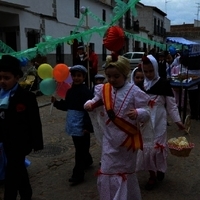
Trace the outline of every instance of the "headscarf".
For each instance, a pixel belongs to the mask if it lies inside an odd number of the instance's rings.
[[[121,56],[115,55],[117,54],[114,54],[107,56],[106,61],[106,65],[105,70],[110,67],[112,66],[116,68],[120,73],[124,75],[125,78],[127,79],[130,72],[130,64],[129,60]]]
[[[154,74],[155,74],[153,79],[151,80],[150,80],[145,77],[144,82],[144,88],[147,94],[152,94],[156,95],[169,96],[173,97],[174,96],[173,93],[170,83],[168,80],[160,78],[158,72],[158,64],[156,60],[152,55],[148,55],[147,58],[152,63],[154,70]]]
[[[154,69],[154,78],[151,80],[148,79],[145,75],[144,73],[144,78],[145,76],[144,80],[144,86],[145,90],[149,90],[160,78],[158,71],[158,65],[157,61],[152,55],[148,55],[147,57],[150,61]]]
[[[132,71],[131,76],[131,83],[135,83],[134,81],[134,77],[135,71],[139,68],[137,67]]]

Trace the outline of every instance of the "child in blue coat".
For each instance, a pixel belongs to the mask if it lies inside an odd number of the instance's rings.
[[[87,70],[84,66],[80,65],[76,65],[72,67],[71,66],[70,70],[73,81],[72,86],[67,92],[64,100],[57,101],[53,96],[51,100],[53,104],[54,102],[54,107],[61,110],[67,111],[66,126],[66,131],[72,138],[74,144],[75,150],[75,164],[71,178],[68,181],[73,184],[78,184],[84,180],[84,170],[93,164],[93,160],[89,152],[90,144],[90,132],[93,132],[93,128],[88,114],[84,109],[85,102],[93,97],[92,93],[84,83],[87,74]]]

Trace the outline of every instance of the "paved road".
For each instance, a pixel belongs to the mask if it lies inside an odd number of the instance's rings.
[[[96,186],[96,180],[95,173],[99,167],[100,153],[100,147],[96,144],[94,136],[91,137],[91,153],[94,159],[94,165],[86,171],[85,182],[76,186],[69,186],[68,179],[71,175],[74,162],[74,150],[72,141],[70,137],[66,135],[64,128],[65,122],[65,112],[54,109],[53,110],[50,116],[50,106],[49,105],[40,108],[41,117],[43,126],[45,149],[41,152],[37,154],[32,154],[27,157],[32,162],[28,169],[33,190],[33,200],[98,200],[98,194]],[[156,186],[154,191],[145,191],[144,186],[148,178],[148,174],[144,172],[138,173],[138,178],[141,190],[143,200],[200,200],[200,174],[199,170],[200,166],[200,150],[199,146],[200,136],[200,121],[192,121],[191,135],[190,138],[196,145],[188,158],[180,158],[169,154],[168,159],[168,170],[164,181]],[[168,128],[168,138],[181,136],[183,132],[178,132],[176,128],[172,123]],[[50,97],[42,96],[38,98],[39,105],[43,105],[49,102]],[[2,199],[3,194],[3,186],[0,186],[0,200]]]

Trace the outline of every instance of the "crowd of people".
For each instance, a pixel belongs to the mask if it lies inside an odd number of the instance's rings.
[[[197,68],[190,67],[189,63],[188,55],[184,55],[184,52],[178,52],[174,55],[171,55],[170,52],[166,51],[162,51],[155,55],[154,56],[158,62],[158,72],[160,77],[166,79],[170,80],[174,78],[179,81],[188,82],[192,80],[191,76],[192,77],[200,77],[200,69],[195,69]],[[194,119],[199,120],[200,118],[200,92],[198,86],[199,85],[196,85],[189,88],[188,89],[188,93],[189,99],[188,97],[190,107],[190,111],[191,119]],[[180,94],[180,90],[176,88],[173,88],[173,92],[176,102],[180,108],[180,110],[183,109],[184,103],[184,95],[185,91],[183,88],[181,94]],[[181,99],[180,96],[178,95],[181,95]]]
[[[101,147],[101,153],[100,168],[97,173],[97,184],[99,195],[101,200],[125,199],[130,200],[141,200],[140,188],[138,183],[137,176],[137,171],[145,171],[150,174],[145,187],[148,191],[154,189],[157,183],[164,180],[165,175],[167,168],[167,155],[168,151],[167,142],[167,122],[168,114],[180,130],[184,130],[185,126],[181,121],[175,96],[176,91],[172,89],[168,80],[172,74],[179,74],[185,67],[179,66],[182,62],[180,54],[173,58],[169,53],[163,52],[159,53],[157,57],[151,54],[144,56],[140,65],[131,72],[129,61],[122,56],[113,53],[106,58],[105,69],[105,76],[98,73],[98,57],[91,48],[88,55],[86,54],[83,46],[79,46],[75,65],[70,68],[71,76],[73,81],[71,87],[66,93],[65,98],[59,100],[52,96],[51,101],[56,108],[67,112],[65,128],[68,135],[72,137],[75,150],[75,163],[69,182],[74,185],[84,182],[85,170],[93,164],[93,159],[90,153],[90,134],[94,132],[98,142]],[[32,150],[37,151],[43,149],[42,128],[36,97],[32,92],[23,90],[18,83],[19,79],[23,74],[18,59],[4,55],[0,60],[0,140],[3,144],[6,158],[5,189],[4,200],[16,200],[18,191],[22,200],[27,200],[31,199],[32,191],[28,176],[27,170],[24,164],[25,158]],[[193,112],[191,106],[191,113],[195,118],[200,116]],[[89,68],[90,72],[90,84],[87,78]],[[191,101],[194,94],[192,91],[189,96]],[[88,83],[94,87],[88,87]]]

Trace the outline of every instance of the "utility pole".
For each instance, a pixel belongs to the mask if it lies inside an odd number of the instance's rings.
[[[197,28],[199,25],[199,17],[200,7],[200,3],[196,3],[197,5],[197,15],[196,13],[197,17]]]

